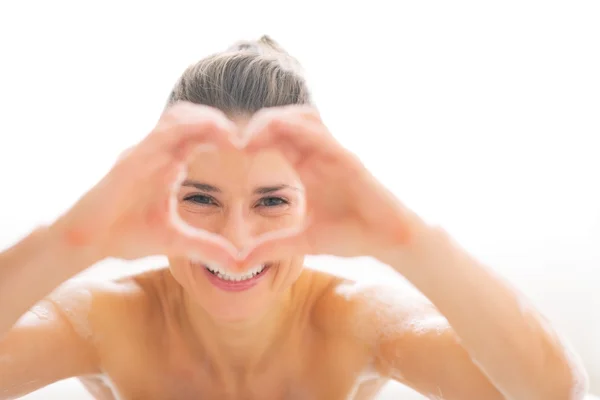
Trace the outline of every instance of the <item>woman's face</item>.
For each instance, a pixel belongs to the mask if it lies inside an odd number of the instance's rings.
[[[190,226],[221,235],[240,250],[249,247],[257,237],[270,232],[298,226],[304,219],[303,194],[300,182],[294,170],[278,152],[266,152],[250,155],[240,151],[232,150],[225,152],[199,152],[188,162],[187,177],[177,194],[179,216]],[[300,274],[303,264],[303,257],[269,260],[260,265],[246,267],[242,270],[230,270],[218,265],[212,265],[182,257],[170,258],[171,270],[174,276],[196,303],[203,307],[212,317],[229,321],[250,318],[266,311],[279,295],[293,284]]]

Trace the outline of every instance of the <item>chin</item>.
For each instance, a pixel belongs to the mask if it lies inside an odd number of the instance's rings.
[[[212,318],[224,321],[240,321],[254,318],[263,314],[275,305],[280,295],[296,281],[302,269],[302,260],[274,261],[251,267],[243,271],[233,272],[214,264],[208,264],[194,260],[184,259],[171,261],[172,272],[175,278],[184,288],[197,304],[201,306]]]
[[[212,318],[224,321],[236,321],[250,319],[263,313],[275,302],[282,282],[280,272],[284,270],[281,262],[269,262],[249,268],[244,271],[233,272],[214,264],[207,264],[193,260],[184,260],[180,259],[171,261],[171,267],[174,277],[191,297],[195,303],[202,307]]]

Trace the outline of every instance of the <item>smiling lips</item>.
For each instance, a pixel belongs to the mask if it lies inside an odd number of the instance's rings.
[[[192,262],[192,265],[198,267],[202,267],[208,279],[212,284],[225,291],[244,291],[256,285],[266,274],[272,265],[269,262],[252,268],[242,274],[238,274],[227,271],[223,268],[217,265]]]

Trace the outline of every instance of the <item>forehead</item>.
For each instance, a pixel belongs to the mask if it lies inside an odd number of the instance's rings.
[[[293,168],[278,151],[268,150],[253,154],[249,154],[241,150],[228,150],[226,151],[198,151],[193,154],[188,163],[187,167],[189,179],[205,182],[224,189],[237,187],[241,187],[282,184],[295,185],[300,182]]]

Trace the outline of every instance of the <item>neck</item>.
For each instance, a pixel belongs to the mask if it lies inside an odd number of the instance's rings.
[[[279,296],[276,304],[263,313],[246,319],[233,321],[221,320],[210,315],[187,294],[185,296],[185,308],[192,335],[191,339],[212,362],[214,366],[220,369],[234,369],[240,371],[249,371],[268,358],[283,342],[291,325],[292,307],[292,297],[291,288]]]

